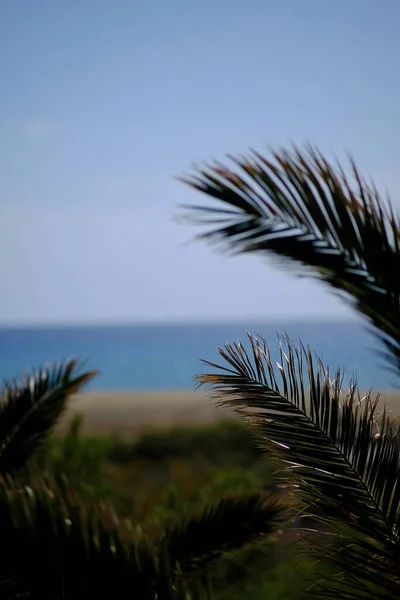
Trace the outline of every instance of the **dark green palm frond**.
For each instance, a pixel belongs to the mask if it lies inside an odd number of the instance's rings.
[[[52,482],[42,479],[20,490],[9,479],[0,489],[0,539],[7,552],[0,563],[0,594],[9,599],[28,592],[31,599],[107,597],[137,597],[144,600],[186,599],[188,590],[196,591],[199,581],[198,575],[224,552],[238,548],[249,542],[276,531],[281,519],[282,510],[273,499],[254,494],[246,497],[226,499],[194,517],[185,519],[164,533],[160,538],[154,539],[120,521],[111,507],[103,504],[83,501],[65,486],[58,486]]]
[[[319,575],[315,564],[310,580],[312,584],[306,596],[311,598],[364,599],[397,599],[400,595],[400,550],[397,539],[378,535],[374,537],[375,531],[368,528],[368,523],[363,519],[357,520],[347,509],[346,504],[340,504],[322,496],[319,489],[314,491],[316,495],[308,494],[308,508],[314,518],[314,528],[301,526],[301,518],[297,520],[299,541],[303,550],[318,563],[332,567],[328,573],[325,567]]]
[[[268,496],[262,493],[253,493],[249,495],[225,497],[215,505],[209,506],[199,513],[178,522],[164,533],[161,539],[161,547],[172,563],[179,563],[183,573],[197,571],[226,552],[238,549],[249,543],[265,538],[277,531],[283,520],[283,510],[274,497]]]
[[[295,483],[292,487],[293,493],[309,509],[321,507],[325,512],[329,501],[331,518],[330,523],[353,525],[357,531],[369,536],[390,555],[397,556],[400,568],[400,431],[398,425],[383,411],[378,413],[378,398],[374,399],[368,394],[362,399],[354,384],[344,393],[340,371],[332,379],[320,360],[303,347],[295,349],[287,338],[281,340],[280,361],[274,366],[266,343],[250,336],[251,354],[240,344],[229,344],[218,351],[227,364],[222,366],[207,362],[216,372],[197,376],[198,384],[209,386],[211,395],[219,405],[232,407],[258,432],[260,444],[276,455],[286,465],[283,478]]]
[[[305,534],[305,538],[309,555],[315,558],[317,562],[322,561],[336,568],[337,572],[335,576],[324,573],[318,579],[314,574],[313,581],[307,596],[311,598],[354,599],[373,600],[377,599],[396,600],[400,595],[399,550],[391,552],[372,538],[357,534],[353,525],[347,531],[343,530],[342,535],[326,534],[318,537],[314,535],[310,543],[309,535]]]
[[[400,368],[400,223],[391,206],[386,208],[375,187],[368,186],[352,161],[351,169],[355,182],[353,186],[341,167],[332,165],[314,148],[308,146],[304,152],[298,150],[273,152],[271,161],[253,151],[248,158],[233,159],[234,169],[216,163],[205,167],[182,181],[221,203],[217,207],[197,206],[189,207],[191,220],[207,226],[208,230],[200,238],[217,242],[229,251],[245,253],[262,253],[283,260],[283,264],[297,263],[306,268],[346,297],[377,329],[396,368]]]
[[[59,598],[83,599],[104,597],[113,598],[136,597],[151,600],[158,598],[165,600],[171,597],[171,585],[160,571],[154,556],[153,547],[142,537],[136,535],[120,522],[111,508],[100,504],[83,502],[70,491],[43,482],[39,482],[20,491],[11,485],[2,486],[0,493],[0,537],[4,550],[0,566],[0,592],[3,598],[16,598],[27,593],[29,598],[40,600]]]
[[[318,536],[315,531],[305,529],[299,530],[300,542],[306,542],[307,554],[318,562],[322,562],[336,568],[336,576],[324,571],[319,578],[314,576],[318,569],[315,568],[311,586],[308,594],[309,598],[332,598],[345,599],[349,598],[364,599],[397,599],[400,594],[399,555],[399,548],[397,544],[384,544],[370,535],[352,519],[347,517],[335,521],[335,532],[318,530]],[[333,515],[338,512],[334,508]]]
[[[94,377],[95,371],[79,373],[79,365],[75,359],[49,368],[41,369],[31,375],[27,375],[21,382],[15,381],[6,384],[0,396],[0,475],[14,472],[24,466],[34,451],[44,440],[46,436],[53,427],[64,410],[68,398]]]

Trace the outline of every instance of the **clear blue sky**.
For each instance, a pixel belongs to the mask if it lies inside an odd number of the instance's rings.
[[[114,0],[17,0],[0,2],[0,281],[0,322],[20,322],[162,320],[228,318],[339,316],[349,314],[338,301],[307,280],[296,280],[253,257],[226,259],[199,243],[189,244],[196,230],[172,221],[178,203],[201,200],[200,196],[174,180],[174,176],[186,173],[194,162],[223,157],[227,152],[243,152],[251,145],[261,150],[268,145],[309,140],[342,157],[345,149],[350,150],[365,173],[373,175],[379,187],[386,185],[394,201],[399,194],[400,120],[400,0],[253,0],[151,1]]]

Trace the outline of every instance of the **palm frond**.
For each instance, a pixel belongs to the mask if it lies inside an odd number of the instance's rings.
[[[277,531],[283,520],[283,510],[274,497],[259,493],[253,493],[249,495],[223,497],[217,504],[208,506],[202,511],[177,522],[173,527],[168,529],[161,538],[161,547],[173,563],[179,563],[183,573],[197,571],[225,553],[242,547],[247,544],[263,539]]]
[[[41,369],[31,375],[26,375],[22,382],[14,381],[6,383],[0,397],[0,475],[11,474],[24,466],[36,448],[42,443],[61,415],[71,394],[75,393],[92,378],[96,373],[92,371],[83,373],[79,372],[79,365],[75,359],[67,362],[55,365],[51,368]]]
[[[315,558],[316,562],[335,567],[337,574],[327,573],[326,569],[321,573],[319,578],[314,576],[308,595],[310,598],[367,599],[394,599],[399,597],[400,591],[400,583],[399,570],[400,563],[399,548],[397,544],[383,544],[372,536],[350,518],[336,518],[337,510],[334,506],[335,531],[322,530],[299,529],[300,544],[306,543],[307,553],[309,557]],[[332,514],[328,505],[324,521],[328,514]],[[315,564],[313,572],[318,572]]]
[[[189,207],[189,219],[207,226],[208,230],[200,238],[220,243],[221,247],[235,253],[261,253],[280,259],[280,265],[299,264],[328,284],[352,303],[359,312],[367,317],[386,346],[386,356],[399,371],[400,363],[400,222],[390,205],[385,205],[375,187],[366,183],[352,161],[350,167],[355,180],[353,185],[341,166],[329,163],[318,150],[308,145],[304,152],[295,147],[291,152],[285,151],[273,152],[271,161],[253,151],[247,158],[233,159],[233,168],[217,163],[200,168],[192,175],[181,180],[220,203],[218,207],[198,206]]]
[[[31,599],[106,597],[136,597],[146,600],[188,599],[188,591],[199,594],[199,575],[224,552],[235,549],[277,530],[282,518],[282,511],[273,498],[267,498],[261,494],[253,494],[246,497],[226,499],[192,517],[185,518],[168,529],[161,537],[155,538],[120,520],[110,505],[84,501],[66,485],[60,486],[48,479],[40,478],[20,490],[10,478],[0,487],[0,538],[7,551],[0,564],[0,594],[11,599],[27,593]]]
[[[91,597],[126,598],[137,597],[144,600],[187,600],[188,587],[178,571],[178,565],[164,559],[156,544],[139,529],[120,520],[110,505],[85,501],[66,486],[58,486],[53,481],[41,479],[20,490],[9,478],[0,489],[0,535],[2,546],[8,549],[0,564],[0,593],[9,600],[26,596],[34,600],[51,600],[59,598],[84,600]]]
[[[331,379],[328,369],[305,347],[295,348],[287,338],[281,338],[280,361],[274,365],[266,342],[250,336],[251,353],[247,352],[242,344],[229,344],[218,350],[226,365],[219,365],[205,361],[215,372],[199,375],[197,382],[208,387],[210,395],[219,405],[231,407],[257,432],[260,445],[277,456],[285,467],[282,474],[283,479],[293,484],[289,490],[314,516],[323,513],[331,517],[330,524],[352,526],[360,533],[371,538],[391,556],[396,556],[400,567],[400,428],[384,409],[379,413],[379,397],[374,398],[369,394],[361,397],[355,385],[351,385],[345,392],[342,388],[342,376],[339,370]]]
[[[150,549],[143,542],[132,543],[111,508],[97,504],[84,502],[66,489],[61,489],[46,482],[40,481],[20,490],[11,483],[2,486],[0,493],[0,537],[4,551],[0,567],[0,590],[5,598],[18,598],[22,593],[33,599],[101,597],[124,597],[136,590],[139,597],[151,599],[157,577],[157,568]]]
[[[364,534],[359,536],[352,525],[343,535],[326,534],[318,537],[314,536],[311,542],[308,535],[304,535],[307,542],[308,555],[314,557],[316,561],[336,567],[336,575],[328,575],[325,571],[319,578],[314,576],[313,584],[309,587],[308,598],[329,598],[341,600],[353,599],[357,600],[376,599],[394,600],[398,598],[400,593],[399,560],[399,549],[391,552],[372,538],[366,538]]]

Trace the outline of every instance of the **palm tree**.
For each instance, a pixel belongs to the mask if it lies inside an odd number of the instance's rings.
[[[41,369],[21,381],[6,383],[0,398],[0,538],[2,550],[0,565],[0,592],[2,597],[9,600],[27,596],[33,600],[75,599],[105,596],[116,598],[135,597],[145,600],[160,600],[197,598],[201,592],[199,575],[222,554],[275,531],[281,520],[282,511],[274,498],[261,493],[238,497],[227,497],[195,514],[187,515],[161,532],[156,538],[140,530],[139,524],[132,524],[119,518],[112,506],[83,498],[61,476],[50,477],[34,468],[31,459],[46,439],[67,405],[68,399],[94,376],[95,372],[81,372],[79,363],[73,360],[50,368]]]
[[[306,346],[295,347],[287,337],[280,337],[280,362],[274,364],[266,340],[249,335],[248,345],[233,343],[219,349],[223,363],[206,363],[213,371],[197,376],[198,384],[207,387],[212,398],[220,405],[229,407],[238,413],[258,435],[259,445],[279,460],[282,467],[281,477],[292,506],[296,506],[299,524],[304,516],[313,518],[320,536],[299,526],[299,535],[305,544],[305,551],[334,568],[335,576],[323,574],[308,591],[320,598],[377,598],[394,599],[400,597],[400,428],[377,396],[360,393],[355,382],[344,388],[342,372],[332,373]],[[393,373],[400,375],[400,222],[389,202],[385,203],[373,184],[367,184],[351,160],[349,176],[340,164],[332,164],[314,147],[273,150],[270,159],[252,150],[247,157],[231,158],[231,166],[213,163],[197,169],[182,181],[213,199],[214,205],[187,206],[189,220],[205,227],[199,237],[231,253],[259,254],[273,259],[278,265],[321,280],[366,318],[368,326],[383,344],[382,354]]]

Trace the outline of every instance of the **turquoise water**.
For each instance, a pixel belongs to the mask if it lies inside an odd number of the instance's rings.
[[[205,370],[199,359],[217,360],[217,347],[228,341],[246,340],[246,330],[265,336],[273,349],[277,347],[276,332],[287,332],[295,342],[299,338],[306,344],[310,344],[330,368],[343,367],[349,376],[356,372],[360,387],[372,387],[376,390],[395,387],[395,376],[382,367],[382,360],[373,349],[380,347],[358,322],[339,323],[335,322],[268,322],[262,323],[154,325],[54,327],[0,329],[0,378],[5,379],[21,376],[28,368],[40,366],[45,363],[72,357],[77,357],[86,361],[86,365],[100,370],[100,374],[90,387],[98,389],[132,390],[185,389],[193,387],[193,375]]]

